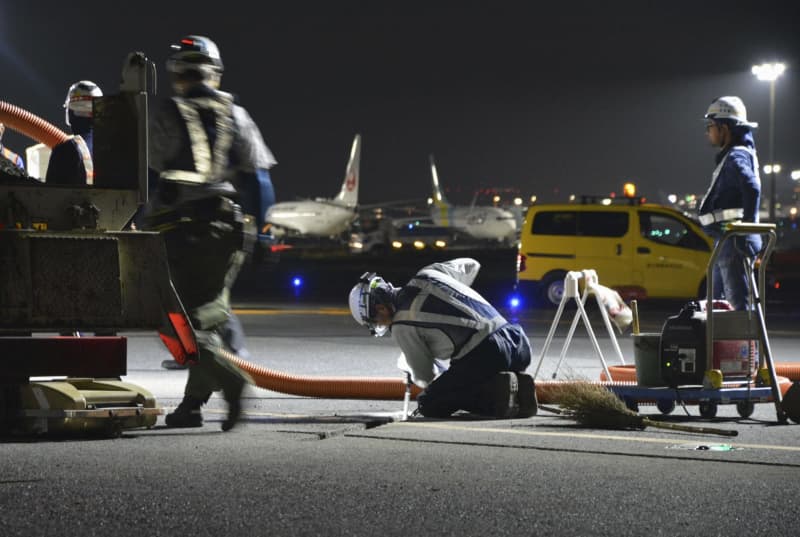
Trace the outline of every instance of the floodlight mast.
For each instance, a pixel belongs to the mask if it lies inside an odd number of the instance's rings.
[[[774,165],[774,149],[775,129],[774,125],[775,109],[775,88],[777,79],[783,74],[786,68],[785,64],[778,62],[773,63],[765,63],[752,66],[752,73],[760,80],[770,82],[769,126],[769,163]],[[771,222],[775,222],[776,196],[776,172],[770,174],[770,191],[769,218]]]

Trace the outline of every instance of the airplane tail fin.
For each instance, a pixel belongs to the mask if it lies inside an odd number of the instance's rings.
[[[358,203],[358,193],[360,178],[360,162],[361,140],[360,134],[356,134],[352,146],[349,160],[347,166],[344,180],[340,191],[335,200],[344,204],[350,207],[355,207]]]
[[[433,155],[431,154],[429,158],[431,170],[432,184],[432,195],[433,205],[440,208],[446,208],[450,205],[442,193],[440,186],[438,174]]]

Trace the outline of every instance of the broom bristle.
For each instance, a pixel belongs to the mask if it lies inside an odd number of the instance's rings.
[[[558,388],[558,400],[564,415],[577,421],[582,425],[599,428],[626,429],[644,429],[645,425],[641,416],[627,408],[623,402],[613,393],[601,385],[585,381],[579,381],[566,383]]]

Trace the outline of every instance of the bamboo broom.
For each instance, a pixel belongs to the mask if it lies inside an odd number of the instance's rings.
[[[739,431],[705,427],[701,427],[675,424],[652,420],[628,409],[623,402],[612,392],[603,386],[587,382],[578,381],[570,383],[558,388],[559,392],[558,399],[561,408],[557,408],[540,405],[540,409],[570,418],[587,427],[606,429],[636,429],[641,430],[647,427],[652,427],[701,434],[711,434],[723,436],[737,436]]]

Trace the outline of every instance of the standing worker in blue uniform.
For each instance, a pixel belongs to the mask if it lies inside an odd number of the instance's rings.
[[[69,89],[64,103],[66,124],[70,127],[72,134],[68,139],[52,148],[45,179],[48,184],[75,185],[93,184],[94,180],[93,149],[93,99],[104,96],[101,90],[94,82],[87,80],[81,80],[71,85]]]
[[[222,391],[228,404],[228,416],[222,425],[223,431],[233,428],[241,413],[240,396],[250,376],[217,353],[218,348],[231,348],[229,342],[235,339],[225,335],[231,316],[230,291],[249,248],[263,224],[266,208],[275,200],[268,168],[275,164],[275,159],[265,144],[258,128],[246,110],[237,104],[233,95],[219,90],[223,65],[217,45],[206,36],[189,35],[173,46],[166,65],[175,95],[160,108],[151,127],[150,138],[150,171],[158,174],[155,191],[143,220],[143,228],[161,231],[164,236],[172,280],[196,332],[199,348],[199,361],[190,364],[184,398],[175,411],[165,416],[168,427],[197,427],[202,425],[201,407],[215,391]],[[246,218],[244,214],[253,215],[256,227]]]
[[[535,415],[538,409],[533,378],[524,372],[531,362],[531,345],[521,326],[509,322],[471,286],[481,266],[472,258],[459,258],[447,262],[431,264],[423,268],[403,287],[395,287],[373,273],[364,274],[350,292],[349,304],[352,315],[358,323],[369,328],[373,335],[380,336],[390,331],[403,353],[400,361],[410,374],[412,382],[425,389],[417,397],[418,413],[426,417],[447,417],[459,410],[500,418],[529,417]]]
[[[14,164],[19,170],[24,171],[25,167],[24,162],[21,156],[12,151],[3,145],[2,140],[4,135],[5,129],[5,125],[0,121],[0,158],[4,158]]]
[[[700,205],[699,219],[706,232],[718,243],[724,233],[725,224],[732,222],[758,223],[761,189],[758,161],[752,129],[758,127],[757,123],[748,122],[745,105],[738,96],[723,96],[712,101],[705,115],[707,136],[712,146],[719,148],[710,185]],[[745,263],[751,264],[762,246],[761,235],[748,235],[726,240],[719,252],[714,270],[714,298],[724,298],[737,310],[747,309],[750,284],[745,267]]]

